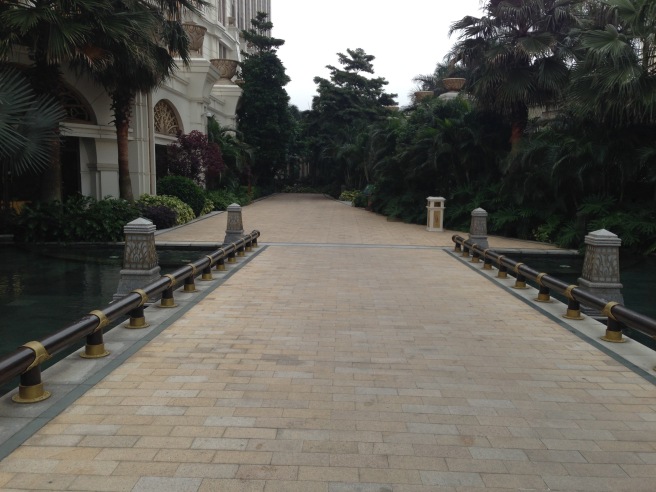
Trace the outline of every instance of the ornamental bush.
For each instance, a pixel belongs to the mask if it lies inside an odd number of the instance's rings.
[[[47,241],[70,242],[115,242],[123,239],[123,228],[126,224],[139,217],[139,209],[125,200],[109,197],[98,201],[93,198],[80,195],[76,195],[62,202],[58,201],[43,203],[37,203],[24,206],[16,220],[16,240],[27,242],[43,242]]]
[[[158,205],[167,207],[176,213],[176,220],[175,225],[179,225],[184,224],[196,218],[191,207],[178,198],[173,196],[161,195],[152,196],[154,195],[143,194],[137,202],[138,206],[158,206]]]
[[[205,192],[191,179],[180,176],[171,175],[163,178],[157,181],[157,186],[158,194],[173,196],[178,198],[191,207],[196,217],[200,216],[205,204]]]
[[[158,230],[170,228],[176,225],[177,213],[170,208],[164,205],[147,205],[141,204],[139,207],[143,217],[151,220]]]
[[[220,190],[215,190],[207,192],[206,195],[213,203],[213,210],[226,210],[229,205],[233,203],[239,203],[237,195],[230,191],[226,189]]]
[[[202,216],[211,212],[214,210],[214,205],[213,201],[208,198],[205,198],[204,205],[200,215]]]

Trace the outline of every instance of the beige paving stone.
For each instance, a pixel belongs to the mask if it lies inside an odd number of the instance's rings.
[[[174,476],[180,464],[179,462],[157,462],[121,461],[111,475],[118,476],[129,476],[133,477],[150,476],[166,476],[170,477]]]
[[[69,490],[69,486],[75,481],[77,475],[69,475],[49,473],[50,474],[36,473],[18,473],[6,483],[6,490],[10,490],[14,488],[18,490],[29,490],[33,491],[42,490],[54,490],[58,491],[65,490]]]
[[[299,467],[297,466],[260,465],[240,465],[235,478],[250,480],[296,480],[299,475]]]
[[[140,477],[122,477],[116,476],[93,477],[82,475],[80,475],[73,481],[70,487],[70,490],[74,490],[96,492],[128,492],[133,490]]]
[[[198,491],[199,492],[215,492],[219,491],[224,492],[263,492],[266,482],[262,480],[223,479],[204,479]]]
[[[302,481],[314,481],[333,482],[337,481],[356,482],[358,481],[358,468],[338,466],[298,466],[298,479]]]

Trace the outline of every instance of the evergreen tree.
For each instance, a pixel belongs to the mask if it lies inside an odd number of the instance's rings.
[[[238,128],[244,139],[254,150],[251,164],[252,176],[256,183],[271,185],[274,179],[282,173],[286,167],[288,144],[292,134],[294,124],[288,108],[289,98],[284,87],[290,80],[286,74],[285,69],[277,54],[277,49],[284,44],[284,40],[271,37],[269,34],[274,25],[267,19],[267,13],[258,12],[256,18],[251,20],[252,29],[243,31],[243,35],[252,53],[243,52],[244,59],[241,70],[244,81],[241,104],[237,112]]]
[[[309,136],[313,167],[313,172],[324,180],[333,184],[345,183],[351,187],[361,187],[366,181],[364,165],[349,151],[343,152],[357,144],[354,139],[371,125],[385,119],[389,114],[388,106],[394,106],[396,94],[385,93],[384,88],[388,83],[383,77],[371,77],[374,73],[373,62],[375,58],[360,48],[354,50],[348,49],[346,55],[342,53],[337,54],[341,68],[329,65],[330,79],[315,77],[318,95],[313,98],[312,110],[307,117],[307,130]]]

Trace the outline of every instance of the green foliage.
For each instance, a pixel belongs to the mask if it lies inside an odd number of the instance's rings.
[[[297,184],[287,186],[283,189],[283,193],[323,193],[315,187]]]
[[[340,68],[329,65],[330,79],[315,77],[318,95],[313,98],[312,110],[304,116],[307,159],[311,162],[316,177],[322,184],[343,183],[352,188],[363,187],[371,178],[370,174],[381,154],[377,152],[377,139],[381,139],[385,136],[368,133],[376,123],[383,122],[393,113],[386,107],[395,105],[396,94],[389,94],[383,91],[388,82],[383,77],[369,77],[374,73],[373,64],[374,56],[366,54],[361,48],[353,50],[348,49],[346,54],[338,53]]]
[[[196,217],[191,207],[175,196],[159,195],[153,195],[143,194],[137,201],[137,206],[165,206],[176,213],[176,225],[182,225],[192,220]]]
[[[26,242],[44,242],[48,241],[67,242],[115,242],[123,239],[123,229],[126,224],[137,218],[140,214],[137,208],[125,200],[113,198],[108,198],[98,201],[90,197],[84,197],[80,195],[69,198],[63,202],[38,203],[24,206],[16,223],[16,236],[18,240]]]
[[[219,190],[213,190],[206,193],[207,198],[213,202],[213,210],[226,210],[228,206],[234,203],[244,206],[251,203],[254,195],[249,193],[247,187],[234,187],[230,189],[227,188]],[[254,187],[252,191],[256,191]]]
[[[348,201],[353,202],[361,192],[358,190],[345,190],[340,194],[339,199],[341,201]]]
[[[139,209],[143,217],[149,219],[156,227],[159,230],[170,228],[175,226],[176,224],[177,215],[175,211],[163,205],[148,205],[140,204]]]
[[[253,49],[251,53],[243,52],[244,60],[241,66],[241,75],[244,81],[243,90],[237,115],[238,128],[244,140],[253,150],[250,165],[250,171],[256,183],[272,184],[275,178],[285,171],[289,142],[292,135],[294,124],[288,105],[289,97],[284,87],[290,80],[286,74],[285,69],[277,54],[277,48],[284,44],[283,40],[271,37],[269,33],[273,25],[267,18],[267,14],[258,11],[257,17],[251,20],[252,29],[242,31],[243,36]]]
[[[163,195],[173,196],[178,198],[191,207],[196,217],[200,216],[205,204],[205,193],[192,179],[181,176],[176,176],[172,175],[160,179],[157,183],[157,191]]]
[[[201,216],[211,212],[215,209],[214,204],[212,200],[206,197],[204,201],[204,205],[202,210],[200,214]]]

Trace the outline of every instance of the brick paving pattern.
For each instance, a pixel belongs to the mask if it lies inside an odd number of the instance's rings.
[[[260,254],[0,463],[1,490],[356,492],[517,490],[566,491],[656,491],[656,387],[500,288],[482,281],[478,274],[440,248],[408,248],[403,245],[449,245],[450,234],[428,233],[420,227],[388,222],[384,218],[325,199],[282,196],[244,208],[244,225],[262,230],[262,243],[323,243],[314,245],[269,245]],[[159,241],[189,240],[184,228],[158,236]],[[211,227],[200,240],[222,240],[224,227]],[[340,244],[383,244],[391,247],[344,246]],[[194,225],[223,220],[225,214]]]

